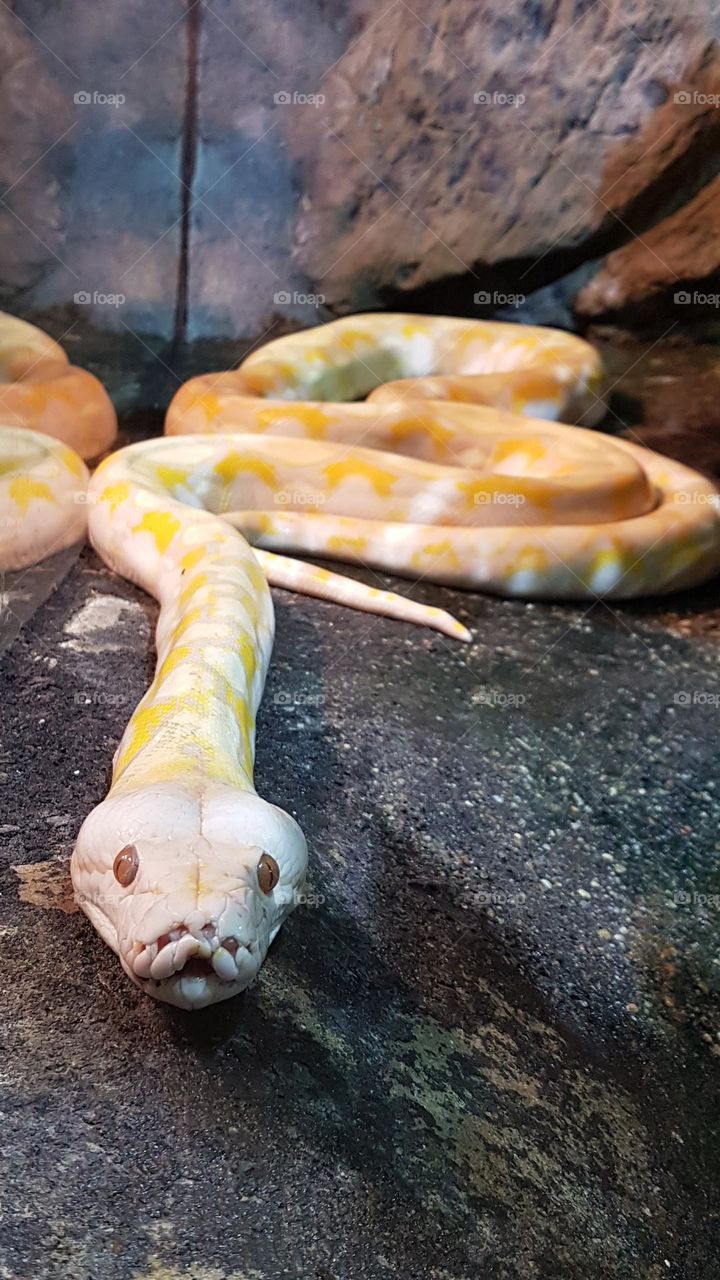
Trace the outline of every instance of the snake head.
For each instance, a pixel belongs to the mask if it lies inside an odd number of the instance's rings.
[[[216,785],[197,793],[171,783],[123,792],[113,792],[85,819],[72,857],[71,872],[77,901],[119,959],[127,975],[150,996],[185,1009],[196,1009],[236,995],[253,981],[283,920],[295,906],[304,883],[307,855],[303,834],[290,816],[254,794]]]

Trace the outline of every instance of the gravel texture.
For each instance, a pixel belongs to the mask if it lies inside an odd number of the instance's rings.
[[[111,754],[151,671],[155,606],[85,551],[16,637],[3,662],[0,840],[0,1104],[5,1176],[0,1235],[1,1280],[456,1280],[684,1279],[714,1275],[719,1248],[717,1091],[720,1024],[717,725],[720,712],[716,590],[618,608],[507,603],[418,585],[412,594],[452,608],[476,633],[467,648],[415,629],[277,592],[278,639],[259,725],[258,790],[296,815],[311,842],[312,900],[286,923],[254,988],[226,1005],[193,1016],[155,1004],[135,989],[70,899],[66,864],[80,820],[106,791]]]

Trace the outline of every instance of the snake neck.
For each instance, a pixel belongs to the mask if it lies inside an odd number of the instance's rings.
[[[129,721],[114,760],[112,792],[116,793],[169,782],[179,782],[192,792],[219,783],[253,793],[255,721],[273,641],[273,609],[265,577],[246,542],[215,520],[191,522],[175,531],[161,571],[150,585],[147,572],[134,571],[161,601],[156,637],[157,661],[153,682]],[[156,533],[161,542],[168,530],[158,527]]]

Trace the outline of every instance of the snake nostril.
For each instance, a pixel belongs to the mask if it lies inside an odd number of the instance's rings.
[[[233,958],[236,956],[239,946],[239,942],[234,938],[228,937],[222,940],[221,945]]]

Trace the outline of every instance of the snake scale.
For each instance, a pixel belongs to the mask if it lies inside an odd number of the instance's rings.
[[[518,597],[574,599],[619,598],[673,591],[708,580],[720,567],[719,494],[707,478],[632,442],[561,424],[563,420],[596,422],[603,412],[601,363],[593,348],[578,337],[549,329],[468,320],[381,313],[355,316],[275,340],[253,352],[236,370],[194,378],[179,389],[168,410],[165,436],[106,456],[90,480],[82,459],[103,453],[115,434],[114,414],[104,391],[90,375],[72,368],[56,342],[9,316],[0,321],[0,412],[0,567],[19,568],[82,536],[87,522],[91,542],[109,566],[153,595],[160,603],[156,671],[117,748],[109,793],[82,824],[70,866],[77,900],[135,983],[156,998],[192,1010],[233,995],[251,983],[285,917],[302,896],[307,860],[305,838],[293,818],[258,796],[253,785],[255,719],[273,643],[273,609],[267,582],[434,628],[462,641],[470,634],[449,614],[296,560],[287,552],[350,561],[411,578]]]

